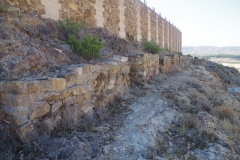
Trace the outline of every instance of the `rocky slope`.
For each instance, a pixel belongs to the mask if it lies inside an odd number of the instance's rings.
[[[207,61],[199,60],[190,60],[180,67],[175,67],[172,71],[165,74],[161,74],[154,80],[144,84],[132,83],[129,94],[125,95],[122,99],[109,106],[107,110],[101,111],[105,113],[97,115],[97,121],[87,121],[71,128],[71,124],[64,124],[50,136],[45,134],[40,137],[34,142],[21,145],[15,142],[14,146],[5,142],[4,148],[0,148],[4,153],[1,158],[17,157],[44,159],[112,159],[216,159],[240,159],[240,153],[239,144],[240,140],[239,133],[240,129],[239,122],[239,100],[237,92],[233,94],[227,91],[227,87],[235,87],[239,85],[239,73],[231,68],[218,69],[216,64]],[[228,81],[227,79],[220,77],[228,77]]]
[[[36,13],[23,14],[12,12],[0,12],[0,80],[5,80],[36,79],[45,75],[47,75],[63,69],[68,65],[72,64],[87,63],[81,56],[77,56],[73,52],[69,45],[66,44],[66,34],[59,26],[57,22],[47,19],[43,19]],[[128,55],[134,53],[140,52],[138,44],[132,44],[125,40],[117,38],[104,29],[98,28],[85,28],[78,33],[77,38],[80,40],[88,34],[94,35],[98,35],[100,41],[104,43],[104,47],[101,51],[102,57],[101,61],[108,59],[117,54]]]

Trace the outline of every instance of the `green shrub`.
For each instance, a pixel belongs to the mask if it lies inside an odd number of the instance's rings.
[[[99,58],[101,57],[100,53],[99,53],[103,46],[103,43],[98,40],[98,37],[89,35],[87,35],[82,41],[78,47],[78,51],[80,51],[85,59],[90,60],[95,58]]]
[[[81,54],[85,59],[89,61],[90,60],[95,58],[99,58],[101,57],[100,53],[99,53],[103,46],[102,42],[100,42],[96,36],[87,35],[80,43],[78,39],[76,39],[75,35],[68,35],[68,39],[67,44],[69,44],[77,53],[81,53]]]
[[[145,52],[148,52],[154,54],[158,54],[162,51],[161,50],[160,46],[156,43],[152,41],[143,40],[142,43],[143,48]]]
[[[68,43],[71,47],[72,48],[76,51],[78,51],[78,47],[80,46],[80,42],[79,41],[75,36],[76,35],[70,34],[68,36],[67,45]]]
[[[7,6],[0,6],[0,13],[6,13],[7,11]]]
[[[184,54],[181,52],[177,52],[178,55],[181,56]]]
[[[217,64],[217,67],[220,69],[224,69],[224,66],[221,64]]]
[[[67,35],[71,34],[75,34],[80,30],[84,29],[85,27],[85,21],[83,20],[79,22],[75,22],[70,20],[71,19],[66,18],[68,19],[60,20],[59,19],[59,24],[61,28],[65,31]]]

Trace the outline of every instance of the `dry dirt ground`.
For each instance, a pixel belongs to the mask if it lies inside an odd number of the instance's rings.
[[[0,159],[36,159],[40,160],[51,159],[66,159],[70,160],[83,159],[97,159],[102,160],[111,159],[132,160],[157,159],[161,160],[170,159],[174,159],[225,160],[225,159],[236,160],[240,159],[239,136],[240,131],[239,120],[239,106],[238,95],[227,92],[227,87],[236,87],[239,83],[237,78],[240,74],[231,68],[218,69],[216,64],[202,60],[191,60],[179,67],[175,67],[172,71],[167,74],[161,74],[153,80],[145,83],[136,83],[132,82],[130,92],[120,100],[110,105],[105,110],[96,110],[96,114],[93,119],[88,117],[79,124],[74,126],[70,123],[60,124],[59,129],[50,135],[42,135],[39,139],[34,142],[21,145],[16,142],[9,143],[6,140],[1,148],[2,153]]]

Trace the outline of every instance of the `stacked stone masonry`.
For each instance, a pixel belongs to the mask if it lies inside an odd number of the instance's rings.
[[[17,135],[20,140],[25,141],[29,140],[30,137],[35,137],[34,134],[37,134],[37,124],[45,127],[48,132],[51,132],[60,120],[66,120],[76,122],[80,121],[83,115],[90,115],[93,111],[93,107],[105,107],[108,103],[116,98],[121,97],[124,93],[128,91],[128,87],[130,83],[130,76],[129,78],[130,69],[127,57],[116,56],[113,61],[109,61],[100,65],[88,65],[70,66],[67,73],[61,77],[57,76],[39,80],[27,81],[8,81],[0,82],[0,124],[4,121],[8,123],[12,131]]]
[[[176,54],[164,56],[157,54],[136,54],[129,57],[118,56],[114,56],[113,60],[105,62],[101,64],[87,64],[73,65],[69,66],[63,74],[51,76],[48,78],[29,81],[0,81],[0,127],[2,123],[10,127],[10,130],[22,141],[28,141],[38,136],[38,133],[43,131],[51,132],[57,125],[60,121],[70,121],[75,123],[80,122],[83,116],[88,115],[93,115],[93,108],[103,108],[110,102],[121,96],[127,92],[129,87],[130,81],[139,81],[144,82],[157,76],[160,72],[165,73],[171,70],[174,66],[178,66],[186,60],[186,56],[180,56]]]
[[[164,48],[176,52],[181,52],[182,44],[182,35],[181,31],[174,26],[168,21],[164,18],[163,18],[145,4],[139,0],[77,0],[79,1],[71,0],[66,1],[62,0],[4,0],[4,3],[12,5],[20,9],[21,12],[35,11],[39,13],[44,18],[50,18],[54,20],[62,19],[66,18],[70,18],[77,21],[85,20],[88,26],[102,27],[106,29],[112,33],[122,38],[126,38],[130,40],[135,40],[140,41],[141,39],[145,39],[152,40],[156,42]]]

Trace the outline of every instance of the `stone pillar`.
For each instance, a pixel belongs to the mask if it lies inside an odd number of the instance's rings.
[[[167,21],[166,20],[167,26],[167,47],[170,51],[170,23]]]
[[[119,7],[118,8],[120,12],[119,17],[120,18],[119,27],[120,31],[119,29],[119,35],[120,37],[125,39],[126,38],[125,25],[125,14],[124,16],[125,12],[124,0],[119,0]]]
[[[165,40],[165,31],[164,27],[165,29],[164,24],[165,22],[163,18],[161,16],[162,26],[162,47],[164,50],[165,44],[164,46]]]
[[[150,17],[151,19],[150,14],[151,10],[148,8],[148,41],[151,41],[151,27],[150,22],[151,24]]]
[[[159,17],[157,13],[156,16],[156,43],[159,44],[159,37],[158,39],[159,35],[159,31],[158,22],[158,17]]]
[[[60,15],[59,12],[61,9],[61,4],[58,3],[58,0],[41,0],[41,3],[44,7],[45,5],[45,15],[42,15],[43,18],[50,18],[56,21],[60,19]]]
[[[104,19],[103,14],[104,10],[103,5],[103,0],[96,0],[96,4],[95,2],[94,7],[96,11],[95,19],[96,21],[96,26],[99,27],[104,28]]]
[[[175,35],[175,26],[173,24],[173,51],[176,52],[175,43],[176,45],[175,40],[176,40]]]
[[[137,41],[141,41],[141,21],[140,8],[140,3],[137,3]]]
[[[183,32],[179,31],[180,33],[180,37],[179,42],[180,40],[180,47],[179,45],[180,49],[180,52],[182,52],[182,33]]]

